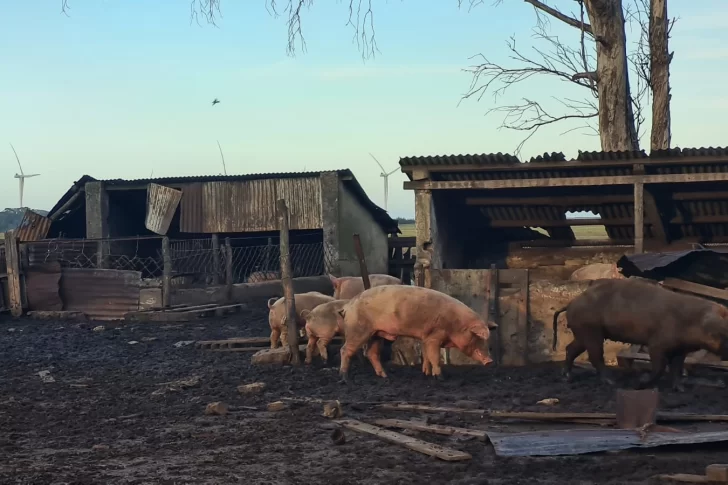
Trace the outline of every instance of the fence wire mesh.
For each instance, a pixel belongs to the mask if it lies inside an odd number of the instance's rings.
[[[47,240],[21,243],[21,247],[30,268],[47,263],[58,262],[62,268],[108,269],[141,271],[143,278],[161,278],[164,273],[164,256],[162,250],[162,238],[140,238],[116,240]],[[221,238],[217,243],[210,237],[195,239],[178,239],[169,241],[170,272],[173,286],[208,286],[226,283],[227,251],[225,239]],[[277,238],[251,237],[247,238],[230,238],[232,283],[253,283],[280,279],[280,246]],[[328,273],[335,262],[331,254],[325,251],[322,238],[305,235],[298,241],[289,245],[289,250],[293,277],[318,276]]]

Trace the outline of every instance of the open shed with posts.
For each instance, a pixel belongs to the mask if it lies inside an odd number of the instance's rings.
[[[120,316],[129,311],[193,302],[208,303],[208,299],[231,299],[232,286],[256,284],[280,279],[280,226],[276,209],[276,200],[285,199],[289,212],[290,244],[289,248],[294,278],[318,277],[330,289],[327,273],[338,276],[359,274],[359,265],[352,236],[359,233],[370,273],[387,273],[389,260],[388,235],[399,231],[397,223],[386,212],[371,201],[350,170],[319,172],[255,174],[233,176],[174,177],[133,180],[98,180],[85,175],[64,195],[45,217],[29,211],[12,238],[18,244],[18,261],[29,309],[46,310],[75,309],[101,317]],[[216,293],[208,288],[224,285],[229,288]],[[281,286],[270,286],[278,295]],[[325,290],[315,285],[309,289]]]
[[[554,310],[560,308],[586,288],[588,281],[569,281],[570,274],[587,263],[614,263],[625,254],[690,249],[696,244],[718,247],[728,242],[728,149],[703,149],[676,149],[659,153],[631,152],[580,152],[577,158],[569,161],[562,153],[547,154],[524,162],[513,156],[501,154],[401,158],[401,170],[410,178],[403,188],[415,191],[417,261],[415,269],[417,284],[448,292],[497,320],[500,326],[491,350],[503,366],[563,358],[566,340],[560,336],[556,353],[551,351],[551,320]],[[567,218],[567,212],[591,212],[597,216],[585,218]],[[609,343],[605,349],[610,360],[621,345]],[[567,332],[562,321],[559,333]]]

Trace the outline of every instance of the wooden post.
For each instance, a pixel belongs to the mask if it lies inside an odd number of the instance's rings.
[[[22,304],[22,299],[20,283],[20,266],[18,246],[15,234],[12,230],[4,234],[6,263],[8,278],[8,283],[9,303],[12,316],[19,317],[23,315]]]
[[[171,284],[172,266],[170,250],[169,238],[165,236],[162,240],[163,271],[162,288],[162,306],[167,309],[170,305],[171,299]]]
[[[271,262],[272,246],[272,238],[270,237],[268,238],[267,239],[267,243],[265,251],[264,271],[267,272],[271,271],[271,266],[272,260]]]
[[[643,202],[644,186],[642,182],[635,182],[634,187],[634,253],[639,254],[643,253],[644,243],[644,204]]]
[[[280,230],[280,253],[281,279],[286,306],[287,335],[291,358],[292,365],[300,365],[300,357],[298,344],[297,313],[295,307],[294,291],[291,276],[291,264],[289,250],[289,229],[288,210],[285,199],[279,199],[277,202],[278,221]]]
[[[214,269],[213,278],[213,282],[215,285],[219,285],[221,280],[220,275],[220,249],[219,238],[217,234],[212,234],[211,238],[212,240],[213,263]]]
[[[229,236],[228,238],[225,238],[225,273],[226,295],[226,299],[229,304],[232,301],[233,293],[233,257],[231,244]]]
[[[354,234],[353,236],[355,252],[356,252],[359,263],[361,275],[363,281],[364,289],[367,290],[371,288],[371,285],[363,251],[359,234]]]

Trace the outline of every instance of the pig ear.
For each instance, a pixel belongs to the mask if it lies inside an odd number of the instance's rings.
[[[337,311],[338,315],[342,318],[345,318],[346,310],[343,308]]]
[[[487,323],[488,328],[492,330],[498,328],[498,325],[494,322],[490,320]]]
[[[479,337],[484,340],[488,340],[490,335],[488,328],[480,325],[478,325],[470,328],[471,332]]]
[[[311,312],[310,310],[306,309],[305,309],[300,312],[300,316],[302,319],[306,319],[306,318]]]

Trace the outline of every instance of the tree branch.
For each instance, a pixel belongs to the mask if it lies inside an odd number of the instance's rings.
[[[539,0],[523,0],[535,8],[569,25],[585,32],[593,36],[593,31],[591,25],[584,22],[568,16],[556,9],[547,5]]]

